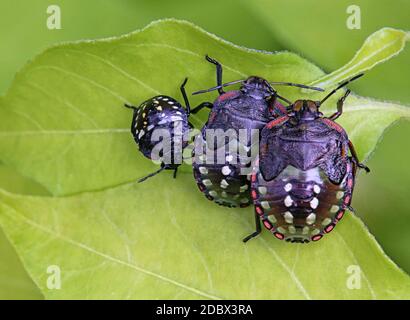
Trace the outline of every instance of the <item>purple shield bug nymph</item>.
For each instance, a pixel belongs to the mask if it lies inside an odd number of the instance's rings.
[[[332,231],[336,224],[343,216],[346,209],[353,210],[350,206],[357,168],[363,168],[369,173],[369,168],[359,162],[355,150],[344,129],[334,121],[342,114],[344,101],[351,91],[347,90],[337,103],[337,112],[329,117],[324,117],[319,108],[327,99],[339,89],[363,75],[359,74],[339,86],[320,101],[304,100],[299,100],[287,107],[288,114],[273,120],[266,125],[261,132],[259,159],[255,161],[255,170],[251,178],[251,195],[255,208],[256,231],[244,239],[244,243],[261,232],[261,222],[276,238],[287,241],[304,243],[321,239],[323,235]]]
[[[266,123],[278,116],[285,115],[287,111],[276,99],[280,99],[290,104],[290,101],[278,95],[270,84],[285,85],[324,91],[320,88],[309,87],[304,85],[285,82],[270,82],[258,76],[251,76],[244,80],[238,80],[222,84],[222,67],[220,63],[206,55],[206,60],[214,64],[217,72],[217,86],[209,89],[196,92],[194,94],[203,93],[218,90],[219,96],[215,101],[209,114],[207,122],[202,129],[200,134],[195,141],[196,146],[193,161],[193,173],[198,186],[208,199],[222,205],[230,207],[245,207],[251,204],[250,189],[250,180],[252,157],[252,150],[259,147],[259,130],[264,127]],[[237,83],[241,83],[240,89],[224,92],[223,87]]]
[[[183,150],[188,144],[187,138],[189,131],[192,126],[188,120],[191,113],[190,105],[186,94],[185,87],[188,78],[186,78],[180,88],[183,97],[185,102],[185,109],[179,102],[173,98],[165,95],[159,95],[151,98],[145,101],[138,107],[126,104],[125,107],[133,109],[133,116],[131,126],[131,132],[136,143],[141,153],[147,158],[161,163],[160,169],[140,179],[140,183],[164,170],[174,170],[174,178],[176,177],[177,169],[182,163],[182,154]],[[209,107],[213,105],[208,102],[203,102],[195,109],[199,110],[203,107]],[[162,150],[154,150],[157,145],[161,141]]]

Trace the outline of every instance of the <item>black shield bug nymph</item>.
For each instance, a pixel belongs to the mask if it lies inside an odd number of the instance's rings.
[[[174,178],[176,177],[177,169],[182,163],[182,154],[183,150],[188,144],[187,138],[189,131],[192,126],[188,120],[191,113],[190,105],[186,94],[185,87],[187,81],[187,77],[179,88],[185,101],[185,109],[179,102],[173,98],[165,95],[159,95],[145,101],[138,107],[126,104],[125,107],[133,109],[133,117],[131,125],[131,132],[138,147],[141,153],[147,158],[161,163],[160,169],[140,179],[139,182],[145,181],[146,179],[155,175],[164,170],[174,170]],[[199,110],[203,107],[210,107],[213,105],[208,102],[202,102],[195,110]],[[155,150],[159,145],[161,139],[161,150]]]
[[[270,120],[286,113],[284,106],[277,101],[278,98],[290,104],[290,101],[282,97],[272,88],[271,84],[293,86],[323,91],[321,88],[309,87],[304,85],[285,82],[270,82],[258,76],[251,76],[244,80],[238,80],[222,84],[222,64],[206,55],[206,60],[215,65],[217,73],[217,86],[209,89],[198,91],[192,94],[203,93],[218,90],[219,96],[214,103],[207,122],[202,129],[202,134],[196,138],[196,146],[193,164],[193,173],[198,186],[208,199],[225,206],[232,207],[245,207],[251,204],[250,191],[250,179],[252,156],[252,147],[259,147],[259,130]],[[240,89],[226,92],[222,88],[237,83],[241,83]]]
[[[251,179],[251,194],[255,208],[256,231],[244,239],[244,243],[261,232],[261,222],[276,238],[292,242],[306,242],[320,240],[323,235],[332,231],[336,224],[343,216],[346,209],[353,210],[350,206],[355,180],[357,167],[363,168],[368,172],[368,168],[359,162],[355,150],[344,129],[334,121],[342,114],[344,101],[351,91],[347,90],[337,103],[337,112],[329,117],[324,117],[319,108],[325,101],[339,89],[363,75],[359,74],[339,86],[320,101],[304,100],[298,100],[287,108],[289,113],[270,122],[262,129],[259,157],[255,164],[255,169]]]

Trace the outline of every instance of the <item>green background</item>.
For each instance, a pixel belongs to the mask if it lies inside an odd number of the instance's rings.
[[[188,20],[209,31],[238,45],[269,51],[286,50],[295,52],[312,61],[329,73],[347,63],[370,33],[386,26],[410,30],[408,15],[410,11],[410,1],[401,0],[355,1],[361,10],[361,30],[349,30],[346,26],[347,8],[351,1],[298,0],[288,1],[281,0],[225,1],[208,0],[203,2],[180,0],[169,1],[93,0],[82,1],[76,0],[57,1],[35,0],[5,0],[0,3],[1,26],[0,31],[0,92],[4,93],[11,84],[14,74],[36,54],[51,45],[59,42],[117,36],[143,27],[153,20],[170,17]],[[398,265],[408,272],[410,271],[410,253],[407,246],[410,242],[409,196],[410,169],[407,164],[410,153],[409,148],[410,126],[408,122],[401,121],[388,130],[368,164],[373,171],[368,175],[361,174],[353,203],[356,210],[387,253]],[[407,47],[400,55],[370,71],[362,81],[352,84],[351,88],[360,95],[410,104],[410,58],[410,51]],[[42,298],[41,294],[28,277],[12,248],[0,231],[0,298],[6,299],[23,298]],[[48,194],[45,189],[21,176],[11,168],[0,166],[0,187],[13,192],[29,194]],[[46,26],[47,7],[52,4],[60,5],[62,13],[62,30],[48,30]]]

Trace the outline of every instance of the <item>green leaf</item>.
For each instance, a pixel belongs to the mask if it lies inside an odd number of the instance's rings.
[[[333,86],[341,82],[358,74],[371,69],[375,66],[399,54],[404,48],[406,43],[410,38],[410,33],[404,31],[391,28],[383,28],[368,37],[362,46],[351,60],[341,68],[319,79],[312,82],[311,84],[323,87]]]
[[[0,300],[7,299],[42,299],[43,297],[41,293],[27,273],[14,249],[4,234],[2,228],[0,228]],[[7,188],[7,190],[17,193],[24,194],[49,195],[44,189],[34,183],[34,182],[24,178],[11,168],[5,166],[0,163],[0,188]]]
[[[274,299],[409,299],[410,278],[396,267],[385,255],[361,222],[355,216],[348,214],[324,240],[306,245],[285,243],[275,239],[266,231],[258,238],[244,244],[240,239],[253,230],[252,209],[230,209],[217,206],[203,197],[201,193],[191,191],[197,188],[190,174],[181,174],[175,181],[170,177],[162,175],[143,184],[135,183],[103,191],[60,198],[18,196],[4,192],[0,193],[0,221],[21,257],[29,273],[48,299],[99,299],[104,298],[127,299]],[[47,267],[56,264],[61,270],[61,290],[47,289]],[[348,289],[352,274],[361,268],[360,289]]]
[[[43,298],[41,293],[27,274],[26,270],[23,267],[18,256],[0,228],[0,251],[1,255],[0,264],[0,300],[13,299],[41,299]]]
[[[180,97],[178,87],[185,76],[189,76],[188,91],[214,86],[215,70],[203,57],[207,53],[219,59],[224,64],[224,80],[228,81],[256,74],[278,82],[282,80],[309,83],[325,75],[319,68],[296,55],[288,52],[272,54],[234,46],[186,22],[171,20],[152,23],[145,29],[117,39],[82,42],[60,45],[45,51],[19,73],[7,94],[0,102],[0,160],[14,167],[24,175],[38,181],[55,195],[63,195],[111,187],[135,180],[153,169],[153,165],[138,153],[128,129],[131,118],[130,111],[122,107],[124,102],[137,104],[153,95],[160,93]],[[359,98],[361,106],[371,106],[367,112],[353,110],[353,98],[348,100],[342,123],[350,129],[349,124],[360,123],[355,134],[362,142],[358,146],[360,156],[369,155],[384,128],[399,118],[409,115],[408,109],[395,104],[385,104]],[[320,97],[311,93],[302,93],[294,88],[280,88],[280,93],[293,100],[302,96],[314,98]],[[190,102],[194,105],[204,100],[214,100],[215,94],[193,96]],[[206,112],[192,118],[192,122],[199,126],[206,120]],[[326,112],[334,111],[335,97],[322,109]],[[361,133],[366,129],[366,136]],[[379,125],[371,125],[376,121]]]
[[[8,93],[0,102],[0,159],[42,184],[55,195],[65,195],[90,190],[95,191],[61,198],[19,196],[0,191],[0,223],[19,254],[28,272],[47,298],[313,298],[390,299],[409,298],[409,278],[385,256],[373,238],[355,216],[347,216],[334,232],[321,241],[304,246],[279,242],[266,232],[259,238],[245,245],[239,240],[253,229],[251,209],[235,210],[220,207],[208,201],[197,191],[191,175],[181,174],[175,182],[168,174],[162,174],[142,184],[117,185],[133,181],[155,167],[137,152],[128,129],[131,117],[129,110],[122,107],[123,102],[136,104],[157,93],[179,97],[178,86],[185,76],[190,76],[189,91],[214,85],[215,71],[203,58],[205,52],[219,59],[225,65],[224,80],[228,81],[256,74],[277,81],[282,80],[309,83],[325,75],[319,68],[294,54],[286,52],[271,54],[238,47],[221,40],[186,22],[168,20],[154,23],[143,30],[120,38],[61,45],[47,50],[21,71]],[[386,127],[402,117],[410,117],[409,109],[400,105],[377,101],[352,95],[347,102],[345,112],[340,122],[348,131],[362,158],[369,156]],[[58,264],[62,273],[62,290],[47,289],[47,267]],[[359,266],[361,270],[361,289],[348,289],[349,266]],[[320,94],[305,93],[293,88],[281,88],[281,94],[292,99],[302,96],[320,98]],[[326,113],[334,112],[336,97],[332,97],[323,108]],[[214,93],[191,98],[193,105],[205,99],[213,99]],[[191,120],[200,126],[207,117],[205,111]]]

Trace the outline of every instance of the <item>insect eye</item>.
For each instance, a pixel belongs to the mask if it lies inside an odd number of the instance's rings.
[[[295,102],[293,108],[293,110],[297,112],[301,110],[303,105],[303,101],[299,100]]]
[[[317,107],[315,103],[312,101],[308,101],[308,107],[311,112],[315,112],[317,111]]]

